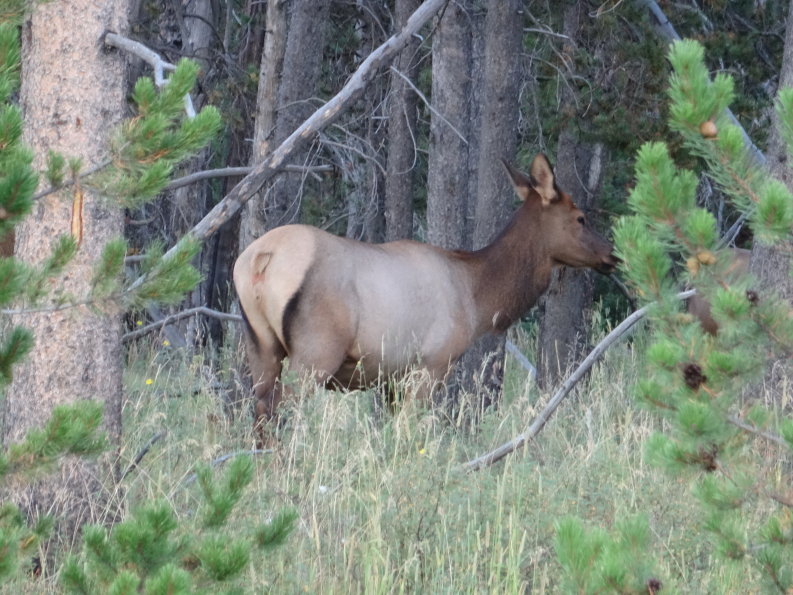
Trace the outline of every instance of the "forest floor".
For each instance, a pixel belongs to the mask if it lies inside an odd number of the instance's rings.
[[[666,592],[699,593],[744,593],[756,590],[757,575],[744,565],[728,566],[712,563],[712,545],[698,527],[700,515],[689,484],[643,462],[643,442],[663,423],[635,405],[630,389],[639,376],[643,337],[641,331],[612,349],[565,401],[543,431],[529,445],[488,469],[466,474],[460,464],[495,447],[521,432],[546,403],[552,391],[542,393],[510,357],[508,364],[504,402],[476,425],[408,401],[395,414],[377,405],[374,391],[343,393],[305,388],[299,402],[291,405],[276,450],[255,456],[256,476],[232,519],[232,530],[244,531],[287,506],[299,512],[299,522],[285,545],[254,559],[240,585],[245,592],[304,593],[560,593],[560,566],[553,547],[555,522],[568,515],[580,516],[587,525],[609,529],[624,516],[643,511],[649,517],[653,546],[646,554],[653,557]],[[229,382],[212,370],[231,369],[240,352],[227,353],[221,364],[157,343],[132,347],[126,377],[125,440],[121,458],[130,461],[157,432],[166,432],[123,483],[130,506],[155,498],[166,498],[184,518],[192,515],[199,501],[197,483],[186,481],[197,461],[211,461],[226,454],[253,449],[249,405],[230,422],[216,388]],[[532,336],[524,329],[513,330],[510,337],[531,357]]]

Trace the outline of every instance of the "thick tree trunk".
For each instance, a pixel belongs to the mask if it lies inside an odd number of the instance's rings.
[[[790,273],[793,262],[793,239],[788,235],[788,240],[774,247],[764,246],[755,240],[750,261],[750,271],[757,279],[761,292],[773,292],[793,304],[793,280]],[[783,182],[793,192],[793,168],[788,155],[788,149],[779,132],[780,126],[776,112],[773,116],[773,126],[767,153],[768,162],[772,175]],[[779,84],[779,89],[793,86],[793,1],[790,2]],[[766,387],[774,394],[778,394],[783,388],[785,378],[790,376],[793,366],[789,360],[774,363],[765,380]]]
[[[452,249],[470,248],[470,239],[465,237],[465,223],[469,197],[468,138],[471,132],[469,111],[470,105],[471,39],[469,15],[472,1],[450,2],[443,13],[433,38],[432,55],[432,98],[433,110],[430,128],[430,152],[429,156],[427,210],[428,241],[432,244]]]
[[[418,73],[418,61],[416,53],[420,43],[416,38],[402,52],[393,67],[399,72],[391,74],[391,91],[388,103],[388,144],[387,173],[385,183],[385,239],[389,241],[411,238],[413,234],[413,187],[415,166],[417,155],[417,96],[402,76],[414,81]],[[396,31],[404,25],[407,19],[420,4],[420,0],[396,0],[394,20]]]
[[[25,139],[37,153],[37,165],[43,168],[47,150],[59,151],[70,158],[79,157],[86,169],[106,159],[108,134],[121,121],[126,103],[125,64],[122,54],[104,51],[100,38],[106,30],[123,31],[127,28],[127,2],[74,0],[67,2],[36,4],[23,28],[23,68],[21,100],[25,118]],[[3,436],[5,444],[19,440],[28,430],[41,426],[54,406],[80,399],[95,399],[105,404],[107,429],[116,444],[121,431],[121,401],[122,395],[121,320],[118,312],[99,313],[82,307],[56,312],[46,312],[21,316],[17,321],[31,329],[37,343],[27,362],[17,370],[6,397]],[[31,517],[53,513],[62,522],[57,533],[68,541],[74,530],[85,522],[101,520],[112,513],[101,479],[110,468],[75,459],[64,466],[57,476],[19,488],[12,496]],[[120,209],[110,208],[101,198],[86,192],[83,211],[82,238],[74,264],[69,267],[65,282],[66,291],[78,296],[88,293],[93,266],[107,240],[122,235],[123,215]],[[49,255],[55,238],[70,233],[73,192],[69,190],[39,200],[27,222],[17,230],[16,255],[30,264],[39,263]]]
[[[518,0],[505,0],[498,2],[490,2],[484,24],[484,58],[481,62],[481,84],[477,93],[481,110],[477,118],[481,132],[472,142],[476,142],[475,166],[473,213],[473,248],[477,249],[489,244],[504,227],[512,211],[514,193],[501,161],[513,162],[516,150],[521,63],[522,15],[522,3]],[[504,343],[506,335],[486,335],[474,344],[463,356],[459,367],[464,371],[460,379],[460,389],[479,394],[478,408],[484,409],[498,400],[503,382]]]

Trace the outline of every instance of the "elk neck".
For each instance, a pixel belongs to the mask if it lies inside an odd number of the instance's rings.
[[[553,266],[553,261],[544,241],[540,211],[541,207],[538,203],[523,203],[507,225],[491,244],[477,251],[455,253],[468,269],[471,277],[476,307],[477,333],[504,331],[531,308],[549,285]]]

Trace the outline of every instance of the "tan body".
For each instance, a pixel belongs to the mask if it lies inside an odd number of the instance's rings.
[[[704,298],[696,294],[688,300],[687,307],[687,311],[694,316],[699,319],[702,328],[707,334],[715,335],[718,331],[718,325],[711,315],[711,307],[709,302]],[[740,276],[746,274],[749,269],[749,262],[751,254],[751,250],[735,248],[731,250],[732,254],[732,262],[726,272],[727,277],[734,276]]]
[[[278,383],[283,358],[289,355],[291,368],[310,373],[321,383],[353,388],[370,385],[382,377],[399,376],[416,364],[429,372],[428,390],[445,378],[451,364],[480,336],[488,332],[502,332],[534,305],[549,283],[552,269],[555,265],[588,266],[610,273],[615,263],[611,244],[587,226],[583,213],[556,187],[550,166],[542,155],[535,158],[530,178],[508,167],[516,192],[523,202],[506,228],[492,244],[476,252],[450,251],[408,240],[376,245],[340,238],[310,226],[292,225],[274,229],[249,245],[235,264],[234,281],[247,322],[248,357],[255,388],[257,422],[274,416],[282,395]]]

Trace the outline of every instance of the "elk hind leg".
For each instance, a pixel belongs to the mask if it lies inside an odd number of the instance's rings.
[[[253,381],[254,403],[254,429],[257,436],[257,442],[261,447],[268,442],[266,429],[266,425],[277,417],[277,410],[283,395],[280,379],[282,368],[282,360],[286,356],[286,352],[273,331],[268,328],[256,333],[249,327],[246,333],[246,347],[251,375]]]

